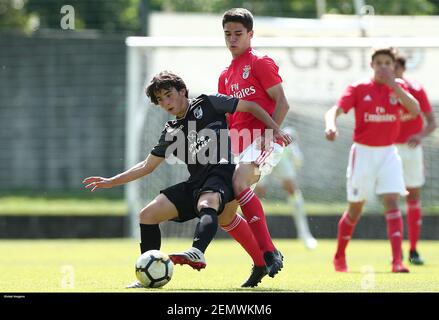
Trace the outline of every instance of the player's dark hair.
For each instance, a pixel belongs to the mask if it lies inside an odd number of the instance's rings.
[[[178,91],[185,89],[186,93],[185,95],[187,99],[188,95],[188,90],[182,78],[175,74],[169,71],[163,71],[158,74],[154,76],[147,88],[145,89],[146,95],[150,98],[152,103],[158,106],[157,95],[161,90],[168,90],[174,88]]]
[[[373,61],[376,56],[381,54],[388,55],[393,61],[394,62],[396,61],[396,57],[397,53],[394,47],[388,47],[386,48],[382,48],[374,49],[371,57],[371,61]]]
[[[253,30],[253,17],[252,13],[248,10],[244,8],[234,8],[227,11],[223,14],[222,24],[223,28],[225,24],[229,22],[235,22],[240,23],[247,29],[247,33]]]
[[[406,66],[406,60],[407,60],[405,56],[398,54],[396,57],[396,62],[400,63],[398,64],[401,65],[405,70]]]

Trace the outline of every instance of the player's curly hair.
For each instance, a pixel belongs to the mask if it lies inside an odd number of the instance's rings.
[[[146,95],[150,98],[151,102],[157,105],[159,104],[157,100],[157,94],[162,90],[168,90],[174,87],[178,91],[185,89],[186,91],[185,96],[188,97],[188,90],[182,78],[170,71],[165,70],[154,76],[150,83],[145,90]]]
[[[253,30],[253,17],[252,13],[248,10],[244,8],[234,8],[227,11],[223,14],[222,24],[223,28],[225,24],[229,22],[235,22],[240,23],[247,29],[247,33]]]

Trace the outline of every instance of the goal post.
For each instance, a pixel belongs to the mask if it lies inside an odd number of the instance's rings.
[[[285,92],[291,108],[284,125],[292,125],[297,129],[306,163],[299,173],[299,183],[307,200],[328,204],[328,211],[332,203],[345,203],[345,173],[353,126],[353,114],[338,121],[341,133],[338,140],[330,145],[324,138],[323,113],[333,105],[349,83],[371,75],[370,63],[370,49],[376,47],[394,46],[408,56],[407,75],[424,85],[437,115],[439,100],[439,82],[434,71],[439,69],[439,38],[255,38],[252,43],[255,49],[274,58],[279,65]],[[145,88],[153,76],[163,70],[171,70],[183,78],[189,90],[189,96],[194,97],[203,93],[216,93],[219,74],[230,63],[231,57],[222,38],[195,38],[127,37],[126,42],[127,47],[126,144],[125,164],[128,169],[145,158],[157,141],[165,122],[170,118],[166,113],[150,103],[145,94]],[[156,171],[149,176],[127,184],[125,190],[129,216],[129,235],[138,236],[138,215],[142,207],[157,196],[160,190],[187,178],[187,173],[184,165],[163,163]],[[424,152],[427,169],[427,181],[424,192],[424,203],[432,204],[439,199],[439,139],[435,136],[426,139]]]

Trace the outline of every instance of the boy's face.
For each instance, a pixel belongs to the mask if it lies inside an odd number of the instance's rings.
[[[249,48],[251,44],[251,40],[253,36],[253,31],[248,32],[242,23],[236,22],[226,22],[223,29],[224,30],[224,34],[226,45],[229,50],[234,58],[237,57],[243,53]]]
[[[389,55],[385,54],[379,54],[374,57],[374,58],[371,63],[371,67],[372,67],[374,71],[374,75],[377,80],[380,80],[380,76],[383,72],[385,73],[394,72],[395,63],[391,57]]]
[[[184,89],[178,91],[173,87],[169,89],[162,89],[158,92],[155,93],[156,98],[161,108],[162,108],[169,113],[175,116],[181,116],[185,113],[187,106],[186,90]]]

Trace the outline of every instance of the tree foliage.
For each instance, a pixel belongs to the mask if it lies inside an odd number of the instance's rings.
[[[316,0],[255,0],[251,1],[223,0],[151,0],[152,8],[156,10],[192,12],[203,12],[220,13],[230,8],[237,7],[244,7],[252,11],[255,15],[274,16],[304,18],[316,18]],[[436,13],[439,6],[439,0],[390,0],[386,1],[380,0],[365,0],[365,4],[374,7],[376,14],[387,15],[424,15]],[[355,14],[354,0],[326,0],[327,12],[337,14]]]
[[[40,18],[40,24],[42,28],[59,28],[61,15],[60,10],[64,5],[68,4],[74,7],[75,11],[75,24],[80,25],[87,29],[95,29],[107,31],[128,31],[135,30],[139,27],[138,10],[139,0],[119,0],[115,1],[97,0],[79,0],[66,2],[66,0],[27,0],[26,10],[31,13],[37,14]]]
[[[75,28],[80,29],[95,29],[107,32],[137,32],[140,26],[139,9],[141,4],[144,0],[57,0],[0,0],[0,30],[10,29],[17,30],[29,30],[33,18],[39,22],[39,28],[50,28],[55,29],[60,28],[60,21],[62,17],[60,11],[62,6],[68,4],[73,6],[75,10]],[[149,10],[154,11],[188,12],[221,13],[228,9],[235,7],[245,7],[252,11],[257,16],[271,16],[305,18],[315,18],[317,14],[316,0],[148,0]],[[382,15],[427,15],[439,13],[439,0],[364,0],[365,4],[373,6],[375,14]],[[326,12],[334,14],[355,14],[354,0],[326,0]]]
[[[23,6],[18,2],[14,3],[13,1],[7,0],[0,0],[0,30],[10,29],[15,30],[26,30],[30,16],[25,13],[25,10],[23,10]]]

